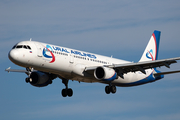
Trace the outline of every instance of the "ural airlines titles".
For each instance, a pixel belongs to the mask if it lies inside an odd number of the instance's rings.
[[[46,45],[45,49],[43,50],[47,51],[51,51],[49,50],[50,48],[52,52],[54,49],[54,51],[58,51],[62,52],[69,53],[76,55],[81,55],[79,56],[87,57],[95,59],[97,58],[95,55],[91,54],[78,51],[74,50],[69,50],[65,48],[62,48],[54,46],[51,47],[50,45]],[[45,55],[45,57],[46,57],[46,56]]]

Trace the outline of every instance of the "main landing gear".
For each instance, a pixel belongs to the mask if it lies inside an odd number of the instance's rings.
[[[62,79],[62,83],[67,87],[64,89],[63,88],[61,93],[63,97],[67,97],[67,96],[71,97],[73,94],[73,90],[70,88],[68,88],[68,81],[70,81],[66,79]]]
[[[111,85],[105,87],[105,90],[106,94],[107,94],[114,93],[112,94],[116,93],[116,86],[114,85],[109,84]]]

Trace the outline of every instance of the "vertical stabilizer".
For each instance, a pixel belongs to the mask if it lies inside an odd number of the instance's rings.
[[[156,60],[158,59],[159,44],[160,42],[160,36],[161,32],[156,30],[155,30],[152,35],[147,46],[146,47],[146,48],[139,62],[148,61],[153,60],[151,61]]]

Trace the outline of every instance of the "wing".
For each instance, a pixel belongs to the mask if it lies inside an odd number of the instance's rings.
[[[129,72],[133,72],[140,71],[145,74],[146,74],[145,70],[148,69],[164,66],[167,66],[165,67],[170,68],[170,65],[174,63],[178,63],[177,62],[176,60],[180,60],[180,57],[176,57],[178,58],[173,58],[158,60],[151,61],[139,62],[135,63],[121,64],[106,65],[103,67],[107,67],[115,69],[118,75],[123,78],[123,74],[125,74]],[[85,71],[90,73],[96,69],[96,68],[100,66],[95,66],[93,67],[87,67],[86,66]]]

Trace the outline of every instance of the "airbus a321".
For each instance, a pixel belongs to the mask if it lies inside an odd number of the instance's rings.
[[[23,41],[16,44],[10,51],[8,55],[9,59],[15,64],[20,66],[26,68],[26,70],[19,70],[7,68],[6,71],[10,72],[24,72],[29,76],[24,80],[30,84],[37,87],[43,87],[48,85],[52,83],[55,78],[60,78],[65,87],[61,92],[63,97],[67,97],[67,96],[71,97],[73,95],[73,91],[68,85],[68,80],[75,80],[75,81],[91,83],[96,82],[107,84],[104,91],[108,94],[112,93],[116,93],[116,86],[124,87],[141,85],[144,84],[154,82],[163,78],[164,74],[168,74],[180,72],[180,71],[159,72],[156,68],[159,67],[164,66],[170,69],[170,65],[177,62],[177,60],[180,60],[180,57],[165,59],[158,60],[158,55],[160,36],[160,31],[155,30],[152,35],[146,48],[140,60],[136,63],[104,56],[92,53],[82,51],[64,47],[33,41]]]

